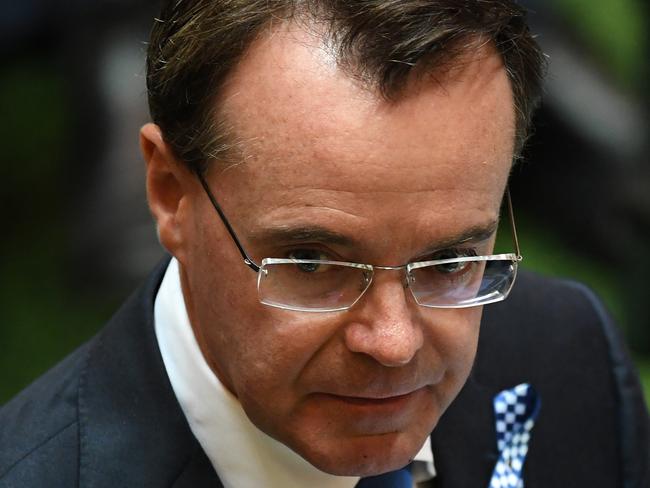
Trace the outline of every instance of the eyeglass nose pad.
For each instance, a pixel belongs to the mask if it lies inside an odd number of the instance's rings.
[[[408,271],[406,271],[403,285],[404,289],[408,288],[411,284],[415,282],[415,279],[413,275]]]
[[[362,281],[360,284],[360,288],[361,290],[365,290],[369,285],[372,279],[372,273],[367,271],[364,271],[362,277],[363,275]]]

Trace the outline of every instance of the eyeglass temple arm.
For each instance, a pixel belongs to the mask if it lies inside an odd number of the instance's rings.
[[[513,208],[509,186],[506,189],[506,198],[508,210],[512,233],[512,236],[515,249],[516,255],[520,262],[523,258],[521,255],[516,228]]]
[[[248,255],[244,249],[233,229],[220,206],[213,195],[201,171],[197,169],[195,172],[211,203],[217,212],[220,218],[238,249],[244,261],[244,263],[256,272],[259,272],[260,268]]]

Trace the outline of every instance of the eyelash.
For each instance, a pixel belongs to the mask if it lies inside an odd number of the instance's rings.
[[[466,248],[456,247],[454,248],[450,248],[444,249],[437,251],[430,256],[425,259],[419,259],[419,261],[431,260],[446,259],[451,259],[461,257],[473,257],[478,255],[477,248]]]
[[[317,253],[324,256],[317,258],[323,260],[335,261],[339,261],[343,260],[334,255],[331,251],[327,251],[315,245],[310,246],[306,245],[299,247],[289,249],[285,252],[286,258],[305,259],[315,259],[313,258],[295,258],[295,255],[299,253]]]

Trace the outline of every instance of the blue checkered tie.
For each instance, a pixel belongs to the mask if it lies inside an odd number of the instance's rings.
[[[529,384],[525,383],[501,392],[495,396],[493,402],[495,414],[497,438],[497,445],[500,455],[492,475],[489,488],[523,488],[523,466],[528,450],[528,445],[532,429],[539,412],[541,401],[535,390]]]
[[[356,488],[413,488],[413,480],[408,466],[401,469],[376,476],[363,478],[357,483]]]

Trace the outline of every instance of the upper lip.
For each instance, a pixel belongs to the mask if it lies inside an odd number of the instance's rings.
[[[312,385],[311,393],[322,394],[357,399],[379,400],[404,396],[425,388],[429,388],[443,381],[446,375],[445,368],[428,368],[425,373],[419,369],[385,372],[359,371],[353,376],[348,373],[334,373],[321,383]]]

